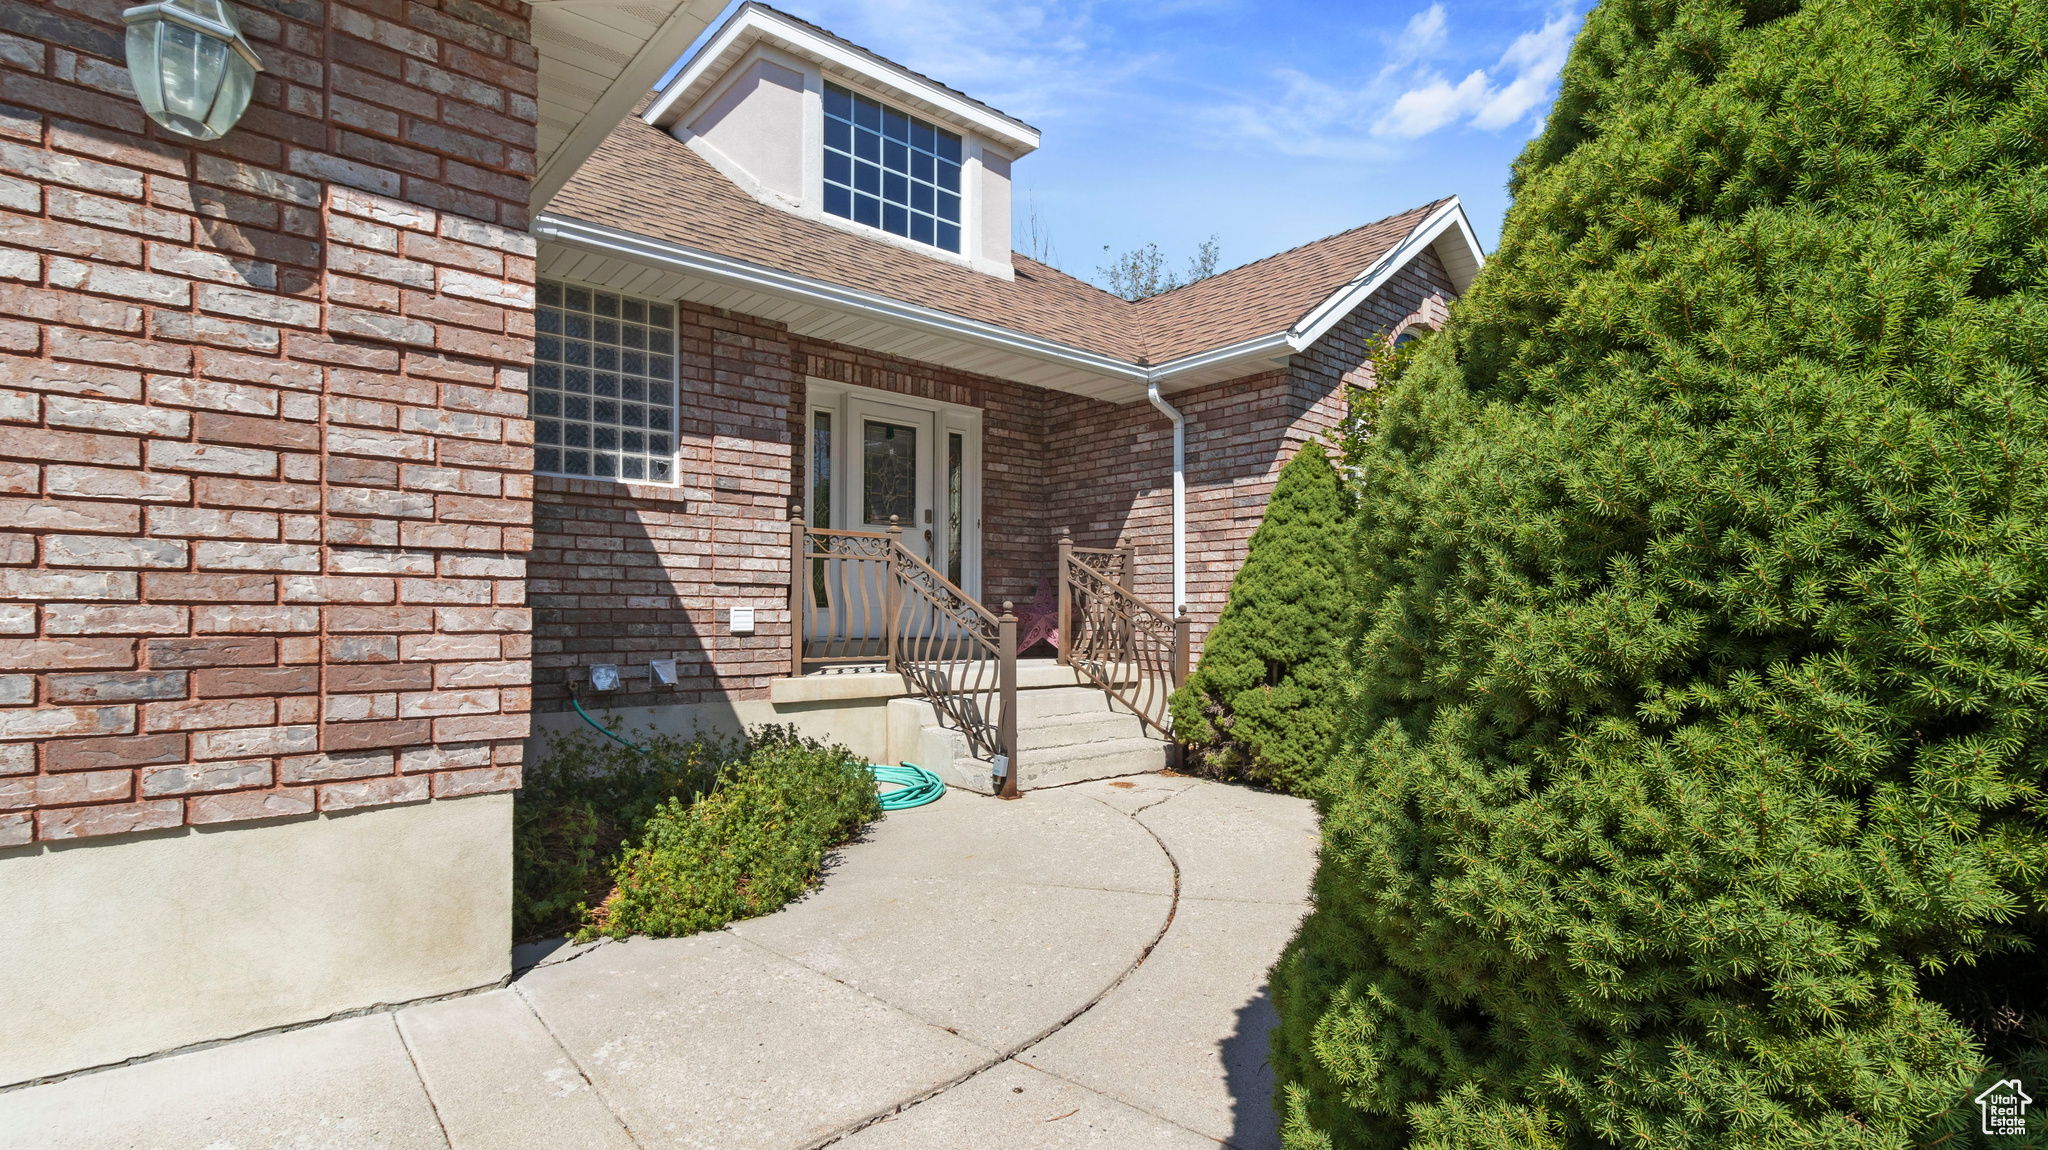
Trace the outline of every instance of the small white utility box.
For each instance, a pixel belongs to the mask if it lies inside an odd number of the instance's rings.
[[[751,606],[733,606],[730,611],[730,631],[735,634],[752,634],[755,629],[755,608]]]

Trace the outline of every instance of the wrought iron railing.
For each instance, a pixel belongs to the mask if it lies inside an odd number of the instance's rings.
[[[971,754],[997,766],[1003,796],[1016,798],[1019,774],[1016,749],[1016,617],[1008,601],[998,617],[904,546],[899,523],[880,533],[807,528],[799,511],[791,519],[793,602],[791,673],[801,677],[810,667],[879,662],[903,677],[932,705],[942,724],[961,733]]]
[[[1185,682],[1189,671],[1190,629],[1184,606],[1177,620],[1144,603],[1135,595],[1135,553],[1130,549],[1096,549],[1073,546],[1070,532],[1063,529],[1059,547],[1060,661],[1075,668],[1162,736],[1171,737],[1170,694]]]

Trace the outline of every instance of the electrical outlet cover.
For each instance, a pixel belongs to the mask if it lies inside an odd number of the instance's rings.
[[[619,669],[615,664],[594,664],[590,670],[590,686],[593,691],[606,692],[616,690],[620,684]]]

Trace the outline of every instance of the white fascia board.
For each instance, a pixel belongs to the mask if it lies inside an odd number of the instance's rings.
[[[535,175],[529,198],[530,210],[539,212],[595,151],[618,123],[627,117],[681,52],[695,39],[723,7],[722,0],[679,0],[661,26],[641,47]],[[562,0],[541,0],[533,6],[542,11],[555,6],[571,9],[589,5]]]
[[[1280,361],[1312,345],[1361,303],[1377,291],[1418,254],[1441,240],[1461,243],[1472,261],[1472,274],[1454,278],[1454,286],[1463,294],[1484,258],[1460,201],[1455,198],[1425,219],[1370,268],[1320,302],[1290,328],[1176,359],[1147,370],[1148,381],[1160,382],[1241,360],[1250,368],[1264,361]]]
[[[1248,366],[1289,356],[1299,349],[1291,340],[1288,332],[1282,331],[1253,337],[1228,345],[1196,353],[1145,369],[1146,381],[1164,383],[1176,377],[1202,371],[1230,363],[1244,361]]]
[[[1333,293],[1306,314],[1284,333],[1295,351],[1302,350],[1316,342],[1361,303],[1382,287],[1409,262],[1451,230],[1456,229],[1469,247],[1476,264],[1483,264],[1484,257],[1473,237],[1472,228],[1459,200],[1454,196],[1451,201],[1425,219],[1369,269]],[[1462,294],[1471,281],[1468,276],[1464,284],[1454,284]]]
[[[1065,344],[878,294],[835,284],[568,217],[544,213],[536,217],[530,230],[537,239],[556,241],[733,286],[853,312],[915,328],[1061,364],[1142,386],[1148,379],[1146,368]]]
[[[671,128],[675,120],[702,100],[724,75],[725,69],[757,41],[767,40],[779,48],[820,64],[827,72],[864,82],[862,86],[906,97],[926,115],[999,144],[1017,158],[1039,147],[1040,133],[1030,125],[963,97],[890,61],[796,23],[763,6],[749,2],[738,11],[643,114],[643,120],[654,127]]]

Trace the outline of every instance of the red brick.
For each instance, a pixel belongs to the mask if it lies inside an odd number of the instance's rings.
[[[320,687],[320,672],[314,667],[269,668],[265,666],[200,670],[192,675],[192,683],[195,694],[200,697],[292,695],[317,692]]]
[[[53,841],[164,829],[182,825],[184,803],[177,798],[103,806],[92,806],[38,811],[38,838]]]
[[[154,639],[145,643],[147,665],[154,669],[262,665],[275,664],[277,656],[277,640],[267,636],[217,636],[208,638]]]
[[[203,412],[194,418],[194,436],[199,442],[261,446],[304,451],[318,451],[320,444],[319,429],[313,425],[243,416]]]
[[[320,747],[323,751],[332,752],[401,746],[429,742],[432,738],[432,721],[424,719],[380,722],[327,724],[322,727]]]
[[[125,738],[108,738],[52,741],[45,749],[45,767],[52,771],[104,770],[109,768],[184,761],[186,754],[186,736],[180,732]]]
[[[312,787],[300,787],[275,790],[200,796],[189,799],[187,807],[187,821],[193,825],[201,825],[311,815],[315,810],[315,795]]]

